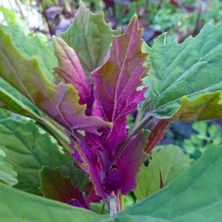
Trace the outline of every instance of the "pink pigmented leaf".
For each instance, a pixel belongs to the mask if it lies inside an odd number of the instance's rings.
[[[78,92],[73,85],[64,83],[55,84],[47,79],[37,57],[29,56],[24,54],[19,45],[14,44],[10,35],[5,30],[0,28],[0,71],[1,77],[24,95],[32,102],[53,119],[55,120],[71,131],[76,130],[84,130],[88,132],[97,133],[97,129],[108,126],[110,124],[99,118],[94,116],[86,116],[85,112],[86,110],[86,105],[80,105],[79,102]],[[44,51],[42,53],[44,56]]]
[[[143,76],[145,69],[143,65],[146,59],[147,55],[141,51],[142,43],[141,35],[142,33],[138,26],[138,21],[136,17],[134,17],[123,35],[113,38],[112,45],[110,49],[109,55],[104,65],[92,73],[95,84],[95,97],[96,101],[95,106],[95,113],[107,121],[113,121],[113,127],[109,133],[108,140],[115,141],[115,145],[109,146],[115,151],[116,147],[120,145],[126,138],[126,129],[126,116],[137,108],[137,106],[144,98],[144,94],[147,89],[146,87],[141,90],[136,90],[141,84],[141,79]]]
[[[171,120],[169,119],[162,119],[164,120],[160,120],[156,126],[152,129],[150,134],[148,138],[148,142],[146,146],[145,151],[149,154],[151,154],[154,148],[163,138],[166,132],[168,126]]]
[[[54,47],[56,56],[57,56],[59,64],[59,67],[58,67],[54,69],[56,73],[58,73],[60,77],[64,79],[66,83],[70,83],[77,89],[79,97],[80,97],[80,104],[88,104],[90,100],[91,93],[90,92],[90,87],[87,79],[80,63],[79,59],[74,50],[74,49],[67,45],[65,41],[60,38],[54,37],[53,40]]]
[[[90,150],[85,144],[80,141],[79,140],[79,144],[81,148],[82,152],[82,156],[81,156],[86,166],[84,170],[85,170],[85,172],[89,174],[90,179],[94,186],[96,193],[97,194],[102,197],[105,198],[106,198],[106,194],[105,190],[103,186],[103,179],[101,175],[103,174],[103,170],[101,165],[98,161],[98,157],[96,153],[94,151],[93,153],[92,147]]]
[[[121,185],[121,191],[124,195],[130,191],[136,187],[136,176],[139,171],[140,167],[145,160],[146,160],[147,156],[144,152],[145,145],[147,140],[148,132],[144,131],[143,131],[131,139],[131,140],[126,147],[126,148],[118,160],[117,159],[116,165],[120,172],[122,184]]]

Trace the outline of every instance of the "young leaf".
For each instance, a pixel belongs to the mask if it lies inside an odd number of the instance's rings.
[[[195,99],[197,99],[196,111],[199,112],[207,106],[209,110],[213,110],[215,106],[215,101],[209,105],[209,95],[207,100],[204,99],[203,95],[208,94],[222,90],[222,80],[221,73],[222,65],[221,61],[222,51],[222,46],[221,42],[222,34],[222,24],[220,23],[216,25],[207,24],[195,38],[190,37],[181,44],[174,42],[167,43],[166,40],[165,35],[160,36],[155,42],[151,50],[151,55],[150,59],[151,67],[149,75],[151,106],[154,115],[160,118],[168,118],[177,112],[180,107],[184,111],[184,115],[189,115],[189,113],[185,113],[185,107],[181,107],[181,105],[186,106],[186,98],[182,99],[185,95],[189,99],[193,100],[193,108]],[[214,114],[214,112],[203,117],[205,118],[216,118],[222,114],[221,108]],[[189,120],[194,120],[199,117],[193,114]],[[212,93],[212,99],[215,99],[217,92],[214,96]]]
[[[22,192],[16,189],[8,187],[0,183],[0,215],[1,221],[7,222],[22,221],[36,221],[47,222],[51,221],[55,222],[59,222],[63,221],[68,222],[81,222],[85,221],[90,222],[110,222],[111,218],[106,215],[99,215],[84,209],[74,207],[54,201],[50,200],[40,197]]]
[[[1,145],[0,147],[0,182],[5,182],[3,183],[10,185],[8,186],[12,186],[18,183],[18,180],[16,179],[17,175],[16,171],[14,171],[12,165],[7,161],[6,160],[6,153],[2,150],[1,149]]]
[[[65,154],[60,151],[61,147],[59,147],[57,143],[53,142],[51,137],[45,133],[41,133],[39,128],[34,124],[34,121],[27,121],[15,120],[7,118],[0,120],[0,144],[1,148],[6,154],[6,160],[12,165],[14,170],[18,173],[18,178],[19,183],[15,186],[18,188],[34,194],[40,194],[38,188],[40,184],[39,172],[43,165],[48,167],[53,168],[59,167],[69,161],[69,158]]]
[[[185,155],[179,147],[171,145],[166,146],[159,146],[152,154],[152,159],[150,159],[148,167],[142,166],[140,171],[137,177],[137,183],[138,185],[134,192],[138,200],[141,200],[153,193],[159,190],[163,186],[167,185],[177,177],[187,170],[190,166],[191,160],[188,155]]]
[[[97,14],[92,13],[84,4],[81,1],[79,9],[75,16],[73,23],[66,32],[61,35],[61,36],[66,42],[70,46],[74,49],[80,60],[82,66],[87,76],[90,76],[90,73],[97,68],[102,64],[110,46],[111,42],[112,35],[116,35],[120,34],[120,30],[114,31],[111,29],[110,25],[107,24],[104,19],[104,15],[102,12]]]
[[[92,106],[91,92],[91,88],[86,77],[79,60],[78,57],[73,49],[66,44],[62,39],[54,37],[53,41],[55,50],[55,53],[58,59],[59,63],[59,64],[58,68],[53,69],[68,83],[70,83],[77,89],[80,100],[79,99],[80,104],[87,104],[88,106]]]
[[[145,60],[146,60],[147,54],[142,52],[142,41],[141,37],[142,33],[138,26],[138,22],[136,17],[134,17],[123,35],[113,38],[113,40],[109,55],[104,65],[95,71],[94,71],[92,75],[95,82],[95,96],[96,100],[95,113],[108,121],[112,121],[114,123],[109,136],[109,146],[114,152],[116,147],[122,143],[126,138],[126,125],[127,121],[126,116],[137,108],[137,106],[144,98],[144,94],[147,88],[143,88],[142,90],[136,90],[141,84],[141,79],[143,76],[145,69],[143,65]]]
[[[0,27],[0,76],[22,93],[32,102],[55,120],[70,130],[82,129],[91,132],[97,133],[96,129],[107,126],[109,124],[100,119],[92,116],[85,116],[85,106],[78,103],[78,93],[72,85],[63,83],[56,85],[46,79],[39,64],[37,57],[28,57],[28,55],[18,48],[16,44],[12,41],[12,37],[6,33],[3,27]]]
[[[95,186],[96,192],[102,197],[107,198],[111,191],[118,193],[120,189],[125,194],[135,187],[136,174],[145,157],[143,152],[146,141],[147,133],[141,133],[130,140],[122,153],[117,152],[121,149],[121,144],[126,140],[127,134],[127,115],[135,110],[137,106],[144,98],[144,93],[146,89],[136,90],[141,84],[141,79],[144,73],[145,69],[143,65],[148,54],[142,53],[142,43],[141,35],[143,31],[139,29],[137,19],[135,16],[129,25],[123,35],[113,38],[113,42],[109,54],[105,63],[99,68],[92,73],[95,90],[95,105],[94,114],[108,121],[113,122],[113,127],[111,129],[104,129],[100,138],[94,135],[86,134],[86,138],[88,147],[84,144],[80,144],[83,154],[80,154],[87,165],[87,170],[91,180]],[[130,175],[127,171],[131,171]]]

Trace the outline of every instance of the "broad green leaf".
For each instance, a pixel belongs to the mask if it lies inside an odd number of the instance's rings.
[[[40,39],[38,35],[33,34],[25,35],[22,29],[18,26],[1,26],[5,33],[9,34],[12,42],[16,47],[26,58],[30,58],[35,57],[38,61],[40,67],[45,76],[49,81],[53,81],[53,76],[52,74],[53,68],[57,66],[57,60],[54,54],[52,42],[47,42],[47,38],[45,39]]]
[[[161,222],[185,222],[189,221],[214,222],[222,221],[221,209],[222,205],[221,195],[222,197],[222,192],[221,188],[222,182],[221,172],[222,164],[221,146],[211,146],[199,160],[195,162],[187,172],[180,176],[173,182],[157,193],[132,207],[117,214],[113,219],[108,216],[101,216],[79,208],[72,207],[53,201],[48,200],[19,191],[1,184],[0,185],[0,217],[4,222],[25,221],[59,221],[57,222],[63,221],[72,222],[74,217],[75,222],[89,221],[90,222],[123,222],[127,221],[132,222],[144,221]],[[27,205],[29,209],[27,212]]]
[[[209,113],[209,110],[214,110],[217,101],[219,102],[219,93],[222,89],[222,77],[221,72],[222,68],[222,64],[221,60],[222,56],[222,45],[221,41],[222,37],[222,24],[220,23],[216,25],[207,24],[195,38],[191,37],[186,40],[181,45],[174,42],[167,43],[166,36],[162,35],[155,41],[151,51],[150,61],[151,65],[149,73],[150,94],[152,113],[159,118],[168,118],[173,116],[180,108],[183,116],[189,116],[189,110],[186,114],[187,104],[192,103],[193,108],[196,100],[197,104],[193,111],[197,112],[197,117],[193,112],[189,120],[218,118],[218,116],[222,116],[221,104],[217,108],[217,112],[213,112]],[[207,114],[205,116],[200,110],[207,110]],[[208,96],[202,98],[206,93]]]
[[[42,118],[44,116],[43,115],[39,109],[27,99],[13,87],[0,77],[0,107],[4,108],[16,113],[32,118],[37,120]]]
[[[157,191],[164,186],[168,184],[172,181],[178,176],[184,172],[189,168],[191,161],[188,155],[185,155],[179,147],[171,145],[166,146],[160,146],[156,148],[152,154],[152,158],[150,159],[148,167],[142,166],[140,171],[137,177],[137,187],[134,192],[138,200],[141,200],[153,193]]]
[[[34,221],[49,222],[62,222],[60,221],[69,222],[85,222],[83,221],[92,222],[110,222],[112,221],[109,216],[99,215],[84,209],[74,207],[54,201],[50,200],[20,191],[13,188],[8,187],[0,183],[0,214],[1,222],[30,222]]]
[[[17,174],[13,169],[12,165],[8,162],[5,159],[6,155],[4,151],[0,149],[0,182],[5,182],[3,183],[10,185],[8,186],[12,186],[18,183],[18,182],[17,178],[16,180]]]
[[[66,42],[69,45],[74,49],[78,56],[80,60],[82,66],[87,76],[90,76],[90,73],[97,68],[102,64],[107,53],[111,43],[112,35],[116,35],[120,34],[120,30],[115,31],[111,29],[110,25],[107,24],[104,19],[104,14],[101,12],[97,14],[92,13],[89,9],[87,9],[85,5],[81,1],[80,6],[78,11],[75,16],[73,23],[66,32],[61,35],[61,36]]]
[[[21,189],[31,193],[40,194],[38,188],[40,185],[39,172],[43,165],[51,168],[55,168],[60,166],[66,163],[70,159],[61,150],[62,148],[45,132],[39,128],[35,125],[34,121],[27,121],[15,120],[7,118],[0,120],[0,147],[6,154],[6,160],[12,165],[14,170],[18,173],[18,178],[19,183],[15,186]]]
[[[195,222],[199,221],[204,222],[217,222],[222,220],[221,207],[222,209],[222,188],[221,190],[222,182],[221,172],[222,166],[222,146],[220,145],[209,147],[202,157],[193,164],[184,174],[180,176],[167,186],[155,194],[134,206],[120,213],[118,221],[128,221],[132,222],[143,221],[153,221],[157,222],[161,221],[170,222],[185,222],[190,221]]]
[[[27,54],[28,46],[20,50],[19,44],[14,37],[10,36],[5,30],[1,25],[0,30],[0,76],[24,95],[33,103],[59,123],[70,130],[79,129],[93,132],[97,132],[96,128],[107,127],[108,123],[99,118],[91,116],[86,116],[85,113],[86,105],[79,105],[78,100],[78,93],[72,85],[63,83],[55,84],[46,79],[45,75],[41,66],[41,61],[38,60],[38,57]],[[37,43],[36,47],[38,47]]]

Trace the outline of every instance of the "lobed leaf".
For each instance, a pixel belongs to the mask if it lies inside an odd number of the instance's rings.
[[[81,1],[80,6],[78,11],[75,15],[74,20],[72,24],[65,33],[61,34],[61,36],[65,41],[68,45],[74,49],[79,58],[84,71],[89,78],[91,72],[103,64],[104,60],[109,48],[111,43],[112,35],[116,35],[120,34],[120,30],[113,31],[110,26],[106,23],[104,18],[104,14],[101,12],[97,14],[92,13]]]
[[[96,100],[95,109],[95,114],[104,118],[105,120],[113,122],[113,127],[111,130],[109,137],[109,145],[113,150],[125,140],[126,134],[126,125],[127,123],[126,116],[137,108],[137,106],[144,98],[144,94],[147,88],[139,90],[136,89],[141,85],[141,79],[145,71],[145,67],[143,65],[148,54],[142,52],[142,46],[143,42],[141,38],[142,32],[138,26],[138,21],[136,17],[134,17],[128,26],[123,35],[113,38],[112,46],[111,46],[109,54],[106,61],[103,66],[102,66],[92,73],[95,84],[95,96]]]
[[[187,121],[202,120],[220,118],[222,115],[222,106],[221,95],[221,91],[217,91],[217,92],[205,94],[197,98],[193,99],[189,99],[189,98],[185,96],[181,98],[181,105],[180,109],[176,112],[172,118],[174,120]]]
[[[0,31],[0,73],[1,77],[28,98],[33,103],[54,119],[67,128],[72,131],[73,130],[79,129],[97,133],[96,128],[106,127],[109,124],[98,118],[90,116],[86,116],[85,113],[86,106],[78,104],[79,99],[78,93],[72,85],[63,83],[57,85],[47,80],[39,64],[37,57],[29,57],[21,50],[17,46],[12,40],[12,38],[1,26]]]
[[[19,174],[17,178],[19,182],[16,187],[25,191],[36,194],[40,194],[40,191],[38,190],[40,183],[39,172],[43,165],[52,168],[60,167],[65,164],[69,161],[69,159],[64,152],[61,152],[61,147],[59,147],[57,143],[53,142],[51,137],[47,134],[45,132],[41,132],[39,128],[35,125],[34,121],[29,121],[15,120],[7,118],[0,120],[0,146],[2,150],[6,153],[6,160],[12,165],[14,170]]]
[[[6,33],[11,36],[10,37],[12,42],[16,47],[26,58],[30,58],[34,57],[37,58],[40,67],[45,77],[50,81],[54,80],[53,79],[52,70],[57,64],[57,60],[53,52],[53,47],[52,43],[47,41],[47,37],[40,39],[40,37],[35,34],[32,33],[26,36],[21,28],[21,27],[15,25],[13,26],[1,26],[1,27],[4,31]]]
[[[208,105],[208,110],[214,110],[216,102],[208,104],[209,100],[205,100],[204,94],[216,93],[212,98],[216,96],[217,92],[221,91],[222,87],[222,79],[221,75],[222,65],[221,61],[222,53],[222,45],[221,41],[222,35],[222,23],[215,25],[207,24],[195,38],[190,37],[181,44],[174,42],[167,43],[165,35],[160,36],[155,42],[151,50],[150,62],[151,66],[149,74],[150,94],[152,113],[159,118],[170,118],[181,108],[180,113],[183,109],[183,115],[189,116],[189,110],[182,106],[188,106],[184,96],[193,101],[193,109],[195,101],[198,103],[194,111],[198,113]],[[222,110],[218,106],[216,114],[215,112],[201,117],[212,119],[222,115]],[[199,117],[193,114],[192,114],[188,121],[199,119]]]

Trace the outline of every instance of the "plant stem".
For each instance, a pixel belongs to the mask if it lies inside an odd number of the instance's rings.
[[[65,133],[66,132],[62,132],[63,129],[60,130],[57,126],[47,119],[46,118],[44,119],[38,119],[36,120],[38,124],[44,128],[47,131],[55,137],[58,142],[62,145],[66,152],[66,153],[70,155],[72,152],[71,148],[69,146],[70,141],[68,137]]]
[[[108,198],[108,204],[111,218],[112,217],[114,217],[116,215],[117,211],[116,199],[115,195],[113,195]]]
[[[123,196],[120,192],[120,202],[121,210],[125,209],[124,208],[124,194]]]
[[[149,105],[150,101],[149,102],[145,104],[142,108],[138,109],[138,111],[135,122],[135,126],[139,124],[138,123],[142,120],[144,114],[147,109],[148,105]]]
[[[104,212],[105,207],[106,203],[105,200],[102,204],[102,206],[100,210],[100,214],[103,214]]]

